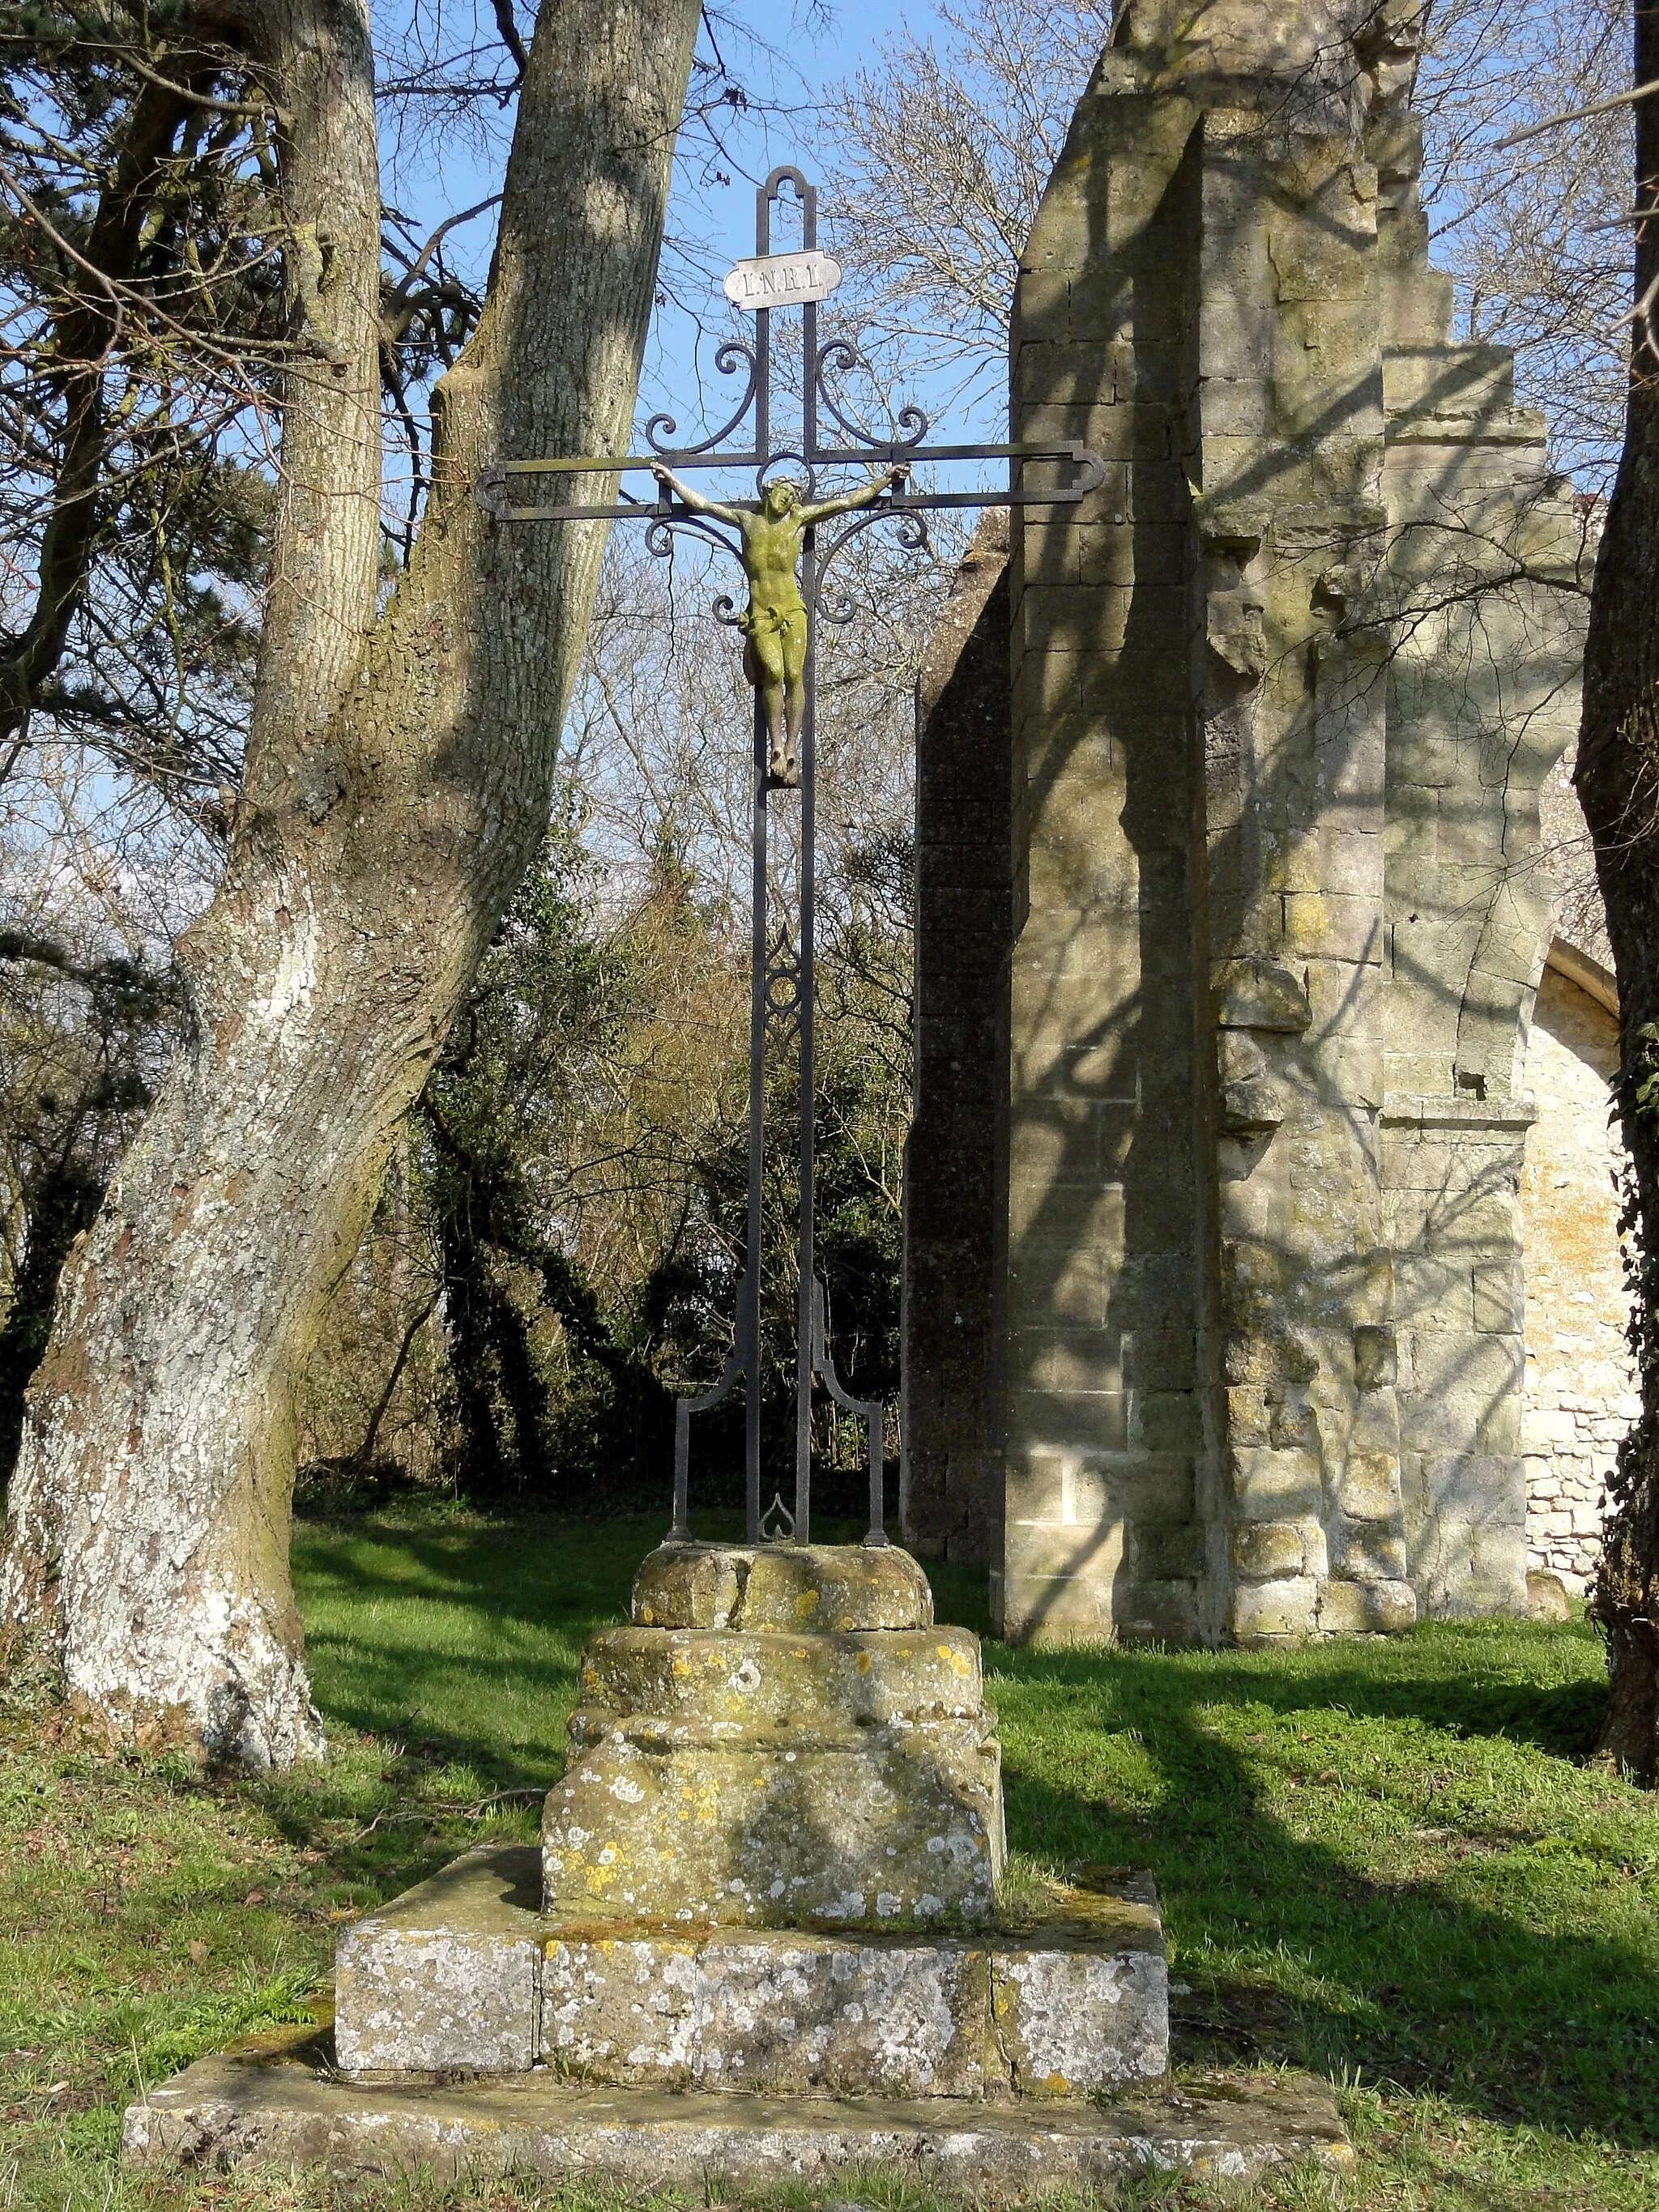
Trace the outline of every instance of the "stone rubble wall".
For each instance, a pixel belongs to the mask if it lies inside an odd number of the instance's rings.
[[[1526,1074],[1538,1117],[1528,1138],[1520,1196],[1527,1285],[1525,1402],[1521,1431],[1526,1472],[1528,1555],[1529,1567],[1557,1575],[1569,1592],[1583,1594],[1598,1558],[1605,1489],[1622,1435],[1640,1410],[1626,1335],[1628,1310],[1616,1224],[1622,1147],[1607,1120],[1608,1085],[1618,1060],[1616,1016],[1552,963],[1540,981]]]

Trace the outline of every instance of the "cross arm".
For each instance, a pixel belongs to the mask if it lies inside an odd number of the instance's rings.
[[[672,453],[620,457],[580,456],[499,462],[475,479],[474,496],[486,513],[500,522],[651,519],[656,503],[620,495],[620,503],[606,505],[524,505],[513,499],[517,479],[577,474],[601,475],[617,481],[628,471],[652,471],[671,461],[682,470],[756,468],[766,458],[756,453]],[[1074,505],[1104,485],[1106,471],[1103,459],[1076,441],[921,447],[887,454],[891,465],[912,472],[919,465],[1006,459],[1013,477],[1025,463],[1070,464],[1074,473],[1071,483],[1030,487],[1012,481],[1006,489],[899,493],[894,504],[905,509]],[[866,465],[881,455],[850,447],[813,450],[811,465]],[[758,501],[730,501],[731,514],[757,511]],[[818,512],[846,512],[846,502],[828,502]],[[848,495],[853,507],[866,504],[864,494]],[[888,486],[879,480],[870,497],[878,496]]]
[[[653,464],[652,472],[659,485],[675,493],[691,513],[708,515],[736,526],[740,526],[740,513],[737,507],[708,499],[674,474],[663,462]]]

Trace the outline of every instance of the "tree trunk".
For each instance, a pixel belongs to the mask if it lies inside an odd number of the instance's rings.
[[[373,624],[379,441],[375,354],[379,210],[368,19],[363,0],[273,0],[215,12],[242,20],[287,118],[283,190],[301,320],[313,343],[285,394],[282,512],[246,783],[222,888],[179,950],[187,1005],[185,1043],[96,1221],[65,1273],[53,1337],[30,1398],[0,1591],[3,1613],[55,1636],[70,1682],[113,1716],[182,1706],[207,1748],[260,1765],[321,1752],[287,1564],[295,1384],[374,1204],[388,1150],[501,912],[545,827],[556,744],[604,547],[600,526],[502,529],[488,523],[470,494],[477,471],[503,455],[626,450],[660,240],[672,150],[698,18],[697,0],[544,0],[520,104],[488,301],[472,342],[438,391],[432,501],[408,572],[381,620]]]
[[[1589,1607],[1608,1642],[1610,1698],[1599,1747],[1603,1755],[1644,1777],[1652,1776],[1659,1747],[1659,357],[1652,322],[1659,309],[1659,223],[1650,222],[1637,231],[1636,291],[1652,310],[1634,325],[1625,444],[1596,562],[1585,661],[1583,713],[1575,778],[1593,840],[1619,987],[1621,1055],[1617,1101],[1632,1176],[1626,1221],[1635,1255],[1633,1339],[1644,1411],[1620,1449],[1603,1557]],[[1634,104],[1638,205],[1659,200],[1659,100]],[[1635,82],[1650,82],[1659,70],[1659,15],[1638,6],[1635,14]]]

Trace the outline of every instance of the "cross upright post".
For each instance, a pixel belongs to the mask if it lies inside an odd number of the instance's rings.
[[[726,275],[726,296],[756,319],[753,344],[729,337],[715,351],[721,374],[748,374],[736,411],[701,442],[674,446],[678,421],[659,413],[645,425],[645,454],[503,460],[480,474],[474,491],[498,524],[645,521],[647,550],[666,558],[677,533],[693,532],[736,556],[750,583],[747,608],[718,599],[714,615],[744,635],[744,670],[754,689],[750,1078],[745,1262],[737,1292],[732,1349],[713,1389],[678,1401],[672,1540],[689,1541],[690,1417],[722,1401],[741,1379],[745,1391],[745,1540],[811,1540],[812,1386],[821,1380],[833,1401],[866,1420],[871,1490],[866,1545],[885,1544],[882,1403],[854,1399],[839,1379],[829,1342],[826,1291],[814,1263],[814,976],[816,943],[816,678],[818,621],[850,621],[853,611],[824,588],[842,548],[879,520],[893,520],[909,550],[927,545],[926,514],[943,508],[1075,505],[1104,482],[1102,460],[1079,442],[927,445],[928,418],[914,405],[899,409],[887,439],[865,430],[833,380],[870,365],[851,339],[818,340],[818,306],[841,283],[842,269],[817,244],[817,191],[795,166],[776,167],[757,191],[756,253]],[[762,1229],[768,1045],[778,1054],[793,1047],[798,1079],[796,1389],[793,1505],[762,1506]],[[655,475],[654,501],[619,496],[613,505],[514,504],[518,478],[640,471]],[[798,307],[803,313],[799,447],[774,442],[771,313]],[[924,491],[914,483],[917,467],[995,459],[1009,464],[1010,483],[1000,490]],[[715,500],[683,480],[683,471],[753,471],[754,499]],[[784,850],[771,839],[773,800],[798,796],[793,906]],[[775,252],[771,223],[787,188],[800,212],[800,250]],[[820,495],[820,472],[877,466],[884,473],[854,491]],[[774,476],[782,464],[795,464],[805,481]]]

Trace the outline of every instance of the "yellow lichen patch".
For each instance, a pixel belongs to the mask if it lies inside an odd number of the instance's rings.
[[[799,1594],[795,1601],[795,1612],[803,1618],[809,1617],[816,1609],[819,1601],[819,1591],[808,1589]]]
[[[1053,2072],[1044,2076],[1034,2085],[1036,2094],[1064,2098],[1071,2094],[1070,2080],[1061,2073]]]
[[[867,1650],[859,1650],[855,1659],[855,1669],[861,1674],[867,1674],[870,1670],[872,1663],[871,1656]]]
[[[967,1678],[972,1672],[971,1662],[964,1653],[955,1646],[941,1643],[937,1648],[939,1656],[959,1678]]]

